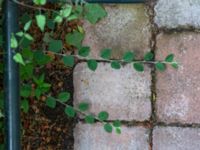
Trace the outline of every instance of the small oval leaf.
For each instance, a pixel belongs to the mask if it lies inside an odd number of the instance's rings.
[[[89,69],[93,71],[95,71],[97,68],[98,64],[96,60],[90,59],[92,60],[88,60],[87,63]]]
[[[47,97],[46,101],[46,105],[51,108],[55,108],[56,106],[56,100],[52,97]]]
[[[169,54],[165,59],[166,62],[172,62],[174,58],[174,54]]]
[[[68,56],[64,56],[62,60],[63,60],[64,64],[69,67],[73,67],[74,65],[74,56],[70,55],[66,55]]]
[[[67,106],[64,111],[65,111],[65,114],[69,117],[73,117],[77,114],[76,113],[73,107],[69,106]]]
[[[62,92],[58,95],[58,99],[62,102],[67,102],[70,98],[70,93],[68,92]]]
[[[90,47],[83,47],[79,49],[78,54],[83,57],[87,57],[89,55],[90,51]]]
[[[36,15],[36,22],[38,27],[39,27],[42,32],[43,32],[46,24],[46,19],[45,15],[39,14],[40,15]]]
[[[147,61],[151,61],[153,59],[154,55],[152,52],[147,52],[144,57],[144,60]]]
[[[126,52],[123,57],[123,60],[126,62],[130,62],[134,60],[134,53],[132,52]]]
[[[109,133],[113,133],[112,132],[113,129],[111,124],[110,123],[106,123],[104,126],[104,130]]]
[[[121,67],[120,63],[117,61],[112,61],[111,63],[111,67],[115,69],[120,69]]]
[[[155,66],[156,66],[156,69],[160,71],[164,71],[166,69],[166,65],[165,64],[161,62],[157,62]]]
[[[85,122],[89,124],[93,124],[95,121],[95,119],[93,115],[87,115],[85,118]]]
[[[89,108],[89,104],[85,102],[81,102],[83,103],[80,103],[78,107],[79,109],[79,110],[83,111],[87,111]]]
[[[139,72],[143,72],[144,70],[144,65],[141,63],[134,63],[133,66],[135,70]]]
[[[98,116],[99,120],[103,121],[108,119],[109,115],[107,112],[103,111],[99,113]]]

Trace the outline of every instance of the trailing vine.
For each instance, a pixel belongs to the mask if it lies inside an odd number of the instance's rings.
[[[21,19],[21,30],[16,33],[12,33],[11,43],[12,49],[20,49],[13,58],[16,62],[20,64],[20,74],[22,86],[21,87],[21,107],[23,112],[27,113],[29,109],[29,103],[28,98],[33,97],[40,99],[41,95],[46,97],[45,103],[49,108],[55,108],[57,103],[59,103],[65,106],[64,113],[69,117],[75,117],[77,113],[82,115],[86,123],[92,124],[98,121],[102,123],[106,132],[111,133],[114,129],[119,135],[121,132],[121,122],[117,120],[108,123],[109,115],[106,111],[101,111],[96,117],[93,113],[88,113],[89,107],[89,103],[83,102],[75,106],[68,105],[68,102],[71,96],[69,92],[66,91],[60,92],[56,97],[49,94],[52,84],[45,82],[45,74],[40,71],[40,75],[35,75],[35,69],[37,68],[43,69],[45,65],[54,60],[53,55],[58,56],[65,67],[74,67],[77,61],[81,60],[87,62],[87,66],[91,71],[95,71],[98,67],[98,62],[103,61],[109,63],[112,69],[120,69],[125,64],[132,64],[133,68],[134,69],[139,72],[143,72],[145,63],[154,65],[157,70],[164,71],[168,65],[176,69],[178,68],[178,64],[174,59],[174,54],[169,54],[164,60],[154,61],[154,53],[150,52],[150,51],[145,54],[143,60],[135,60],[135,52],[129,51],[125,52],[121,59],[112,59],[112,50],[108,48],[102,49],[97,60],[90,56],[91,50],[89,46],[83,46],[82,41],[84,38],[84,30],[81,26],[77,25],[77,28],[73,30],[63,38],[60,33],[55,33],[55,28],[61,26],[69,24],[71,21],[84,19],[88,21],[92,24],[96,24],[100,20],[107,16],[105,9],[100,4],[92,4],[82,1],[66,1],[64,0],[57,2],[57,9],[46,7],[48,1],[44,0],[33,0],[31,3],[14,0],[12,1],[22,7],[34,10],[34,14],[25,13]],[[39,49],[31,49],[31,44],[38,40],[37,39],[35,34],[31,32],[31,26],[36,25],[39,29],[43,38],[43,42]],[[77,49],[77,54],[67,53],[66,44],[71,47]],[[34,88],[30,85],[35,84]]]

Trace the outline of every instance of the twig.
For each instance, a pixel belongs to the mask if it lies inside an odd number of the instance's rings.
[[[37,7],[23,3],[17,0],[13,0],[13,2],[24,7],[25,7],[38,10],[51,11],[58,13],[57,12],[56,10],[55,12],[55,10],[42,7]]]

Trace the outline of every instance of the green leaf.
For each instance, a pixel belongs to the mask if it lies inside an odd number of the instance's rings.
[[[24,34],[24,32],[20,31],[16,33],[17,36],[22,37]]]
[[[111,49],[104,49],[100,51],[102,52],[101,53],[100,56],[105,59],[110,59],[111,55]]]
[[[59,52],[63,47],[62,41],[60,40],[51,40],[49,44],[49,50],[53,52]]]
[[[135,70],[139,72],[143,72],[144,70],[144,65],[141,63],[134,63],[133,66]]]
[[[26,84],[24,85],[23,85],[20,91],[20,96],[25,97],[23,98],[27,98],[31,95],[32,89],[32,88],[30,84]]]
[[[173,62],[171,65],[173,68],[178,69],[178,63],[177,62]]]
[[[32,23],[32,20],[29,20],[24,26],[24,30],[25,32],[28,31]]]
[[[47,27],[52,30],[54,30],[55,26],[55,23],[53,19],[48,19],[47,22]]]
[[[75,20],[79,18],[78,17],[76,14],[72,14],[74,15],[70,15],[67,19],[69,21]],[[82,33],[82,32],[81,31],[81,33]]]
[[[29,103],[27,99],[25,99],[21,101],[21,107],[23,111],[23,112],[28,113],[29,109]]]
[[[58,99],[62,102],[67,102],[70,98],[70,93],[68,92],[62,92],[58,95]]]
[[[144,60],[147,61],[151,61],[153,59],[154,55],[152,52],[147,52],[144,57]]]
[[[46,105],[51,108],[55,108],[56,106],[56,100],[52,97],[47,97],[46,101]]]
[[[45,54],[41,51],[35,51],[33,55],[33,62],[39,65],[44,65],[50,62],[51,61],[51,57]]]
[[[15,61],[16,62],[25,66],[25,63],[23,59],[21,54],[20,53],[16,53],[13,57],[13,58]]]
[[[134,60],[134,53],[132,52],[126,52],[123,57],[123,59],[124,61],[129,63],[130,62]]]
[[[174,58],[174,54],[169,54],[165,59],[166,62],[172,62]]]
[[[28,48],[30,45],[32,41],[31,41],[26,38],[22,38],[22,41],[20,46],[23,48]]]
[[[59,15],[58,15],[54,18],[54,22],[59,23],[61,23],[63,21],[63,17]]]
[[[11,48],[17,48],[18,46],[18,42],[15,36],[13,35],[15,34],[11,34]]]
[[[84,32],[84,31],[83,27],[79,26],[77,26],[79,32],[83,34]]]
[[[74,117],[76,113],[73,107],[69,106],[68,105],[65,109],[65,114],[69,116],[70,117]]]
[[[90,59],[92,60],[88,60],[87,63],[89,69],[93,71],[95,71],[97,68],[98,64],[96,60]]]
[[[89,124],[93,124],[95,121],[95,119],[93,115],[87,115],[84,120],[85,120],[85,122]]]
[[[21,55],[22,53],[23,58],[25,58],[29,60],[32,60],[33,58],[33,51],[28,48],[25,48],[21,50]]]
[[[99,120],[103,121],[108,119],[109,115],[107,112],[103,111],[99,113],[98,116]]]
[[[161,62],[157,62],[155,65],[157,70],[162,71],[164,71],[166,69],[166,65],[165,64]]]
[[[90,51],[90,47],[81,47],[78,52],[79,55],[83,57],[87,57],[89,55]]]
[[[43,41],[47,44],[48,44],[52,41],[50,40],[54,40],[51,38],[51,33],[47,32],[46,31],[43,37]]]
[[[70,13],[71,15],[72,9],[72,5],[70,5],[66,4],[66,6],[65,4],[60,12],[60,15],[65,18],[69,17]]]
[[[27,80],[31,78],[32,78],[33,74],[33,70],[34,70],[33,64],[26,64],[25,66],[21,65],[23,66],[20,66],[20,78],[23,80]]]
[[[121,67],[120,63],[117,61],[112,61],[111,63],[111,67],[115,69],[120,69]]]
[[[30,16],[27,12],[23,13],[23,15],[19,18],[20,20],[19,19],[20,23],[25,24],[31,20],[31,16]]]
[[[110,123],[106,123],[104,126],[104,130],[109,133],[113,133],[112,132],[113,129],[111,124]]]
[[[121,129],[120,128],[116,128],[116,130],[115,130],[117,134],[121,134]]]
[[[107,16],[107,14],[104,8],[102,7],[98,4],[91,4],[87,3],[85,6],[85,17],[90,23],[94,24],[98,21],[106,16]]]
[[[40,97],[42,93],[42,92],[40,88],[36,88],[34,92],[36,93],[34,93],[37,99],[38,101]]]
[[[45,5],[46,4],[46,0],[33,0],[34,4],[39,5]]]
[[[26,33],[25,32],[24,37],[31,41],[33,41],[34,40],[32,36],[30,34]]]
[[[121,122],[119,120],[115,120],[113,123],[113,126],[116,127],[121,127]]]
[[[62,60],[63,60],[64,64],[69,67],[73,67],[74,65],[74,60],[75,62],[74,57],[75,56],[69,55],[65,56],[64,56]]]
[[[79,109],[79,110],[83,111],[87,111],[89,108],[89,104],[85,102],[81,102],[83,103],[80,103],[78,107]]]
[[[68,44],[76,47],[79,48],[81,47],[82,41],[84,38],[84,34],[77,31],[75,31],[66,35],[66,43]]]
[[[38,27],[39,27],[42,32],[43,32],[46,24],[46,19],[45,15],[39,14],[40,15],[36,15],[36,22]]]

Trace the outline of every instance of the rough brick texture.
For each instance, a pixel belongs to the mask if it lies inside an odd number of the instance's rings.
[[[150,88],[151,84],[151,79],[150,70],[147,66],[144,73],[139,73],[134,70],[132,65],[126,65],[119,70],[112,69],[109,63],[99,63],[96,71],[94,72],[89,70],[86,63],[80,63],[75,67],[74,72],[74,103],[75,105],[80,102],[85,101],[89,102],[91,105],[90,111],[96,114],[101,111],[108,111],[110,115],[109,119],[117,119],[129,121],[132,120],[144,121],[143,120],[149,119],[151,112],[151,104],[150,100],[151,92]]]
[[[149,130],[146,129],[142,127],[129,127],[131,128],[126,127],[122,127],[122,133],[119,135],[113,132],[112,134],[108,133],[105,132],[102,126],[102,124],[88,125],[80,123],[78,123],[74,131],[75,142],[74,146],[74,150],[149,150],[149,146],[148,142],[149,136]]]
[[[159,27],[176,28],[178,27],[187,28],[191,27],[200,28],[200,1],[198,0],[158,0],[158,1],[155,7],[155,11],[156,15],[155,18],[155,22]]]
[[[157,100],[156,105],[158,120],[168,123],[172,122],[189,123],[200,123],[200,79],[200,66],[199,68],[200,56],[199,46],[200,40],[200,34],[191,32],[184,33],[162,34],[158,35],[157,42],[157,50],[156,59],[164,59],[166,55],[170,53],[174,53],[176,58],[180,62],[180,66],[178,70],[172,69],[169,66],[168,70],[162,73],[157,73]]]
[[[153,132],[153,150],[199,150],[200,148],[200,129],[194,128],[190,128],[172,127],[156,127]]]
[[[121,4],[123,5],[118,4],[112,5],[105,5],[105,8],[108,13],[107,17],[99,22],[95,25],[92,25],[87,22],[84,23],[84,27],[86,32],[85,40],[83,41],[83,45],[91,46],[92,52],[92,56],[97,58],[101,49],[106,48],[111,48],[114,50],[113,57],[116,58],[120,58],[125,51],[130,50],[135,51],[141,57],[145,52],[149,50],[149,46],[151,35],[150,31],[149,18],[147,15],[145,8],[143,4]]]

